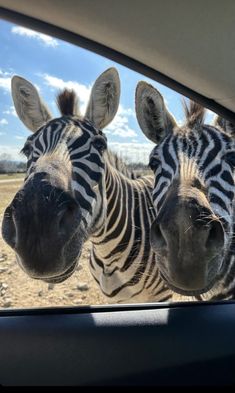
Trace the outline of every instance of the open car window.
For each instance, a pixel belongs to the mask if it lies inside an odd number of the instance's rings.
[[[119,164],[118,169],[131,185],[130,198],[121,186],[119,191],[123,199],[119,199],[118,213],[114,211],[119,221],[120,238],[114,246],[110,246],[110,253],[114,252],[114,265],[110,269],[112,259],[106,260],[107,266],[111,273],[106,278],[104,270],[92,268],[90,262],[90,251],[95,240],[87,237],[81,256],[74,272],[68,279],[60,283],[46,282],[40,279],[32,279],[25,269],[17,263],[14,251],[5,240],[1,237],[1,308],[16,308],[91,305],[114,303],[146,303],[152,301],[160,301],[211,300],[210,295],[206,299],[168,293],[157,274],[155,260],[148,244],[146,225],[150,226],[154,218],[147,212],[155,209],[149,199],[151,192],[150,188],[142,192],[136,207],[140,209],[135,219],[136,224],[126,221],[126,215],[131,212],[126,210],[126,200],[131,199],[135,189],[134,182],[130,183],[128,178],[143,176],[150,179],[145,184],[154,186],[154,174],[149,165],[149,158],[155,144],[146,138],[136,117],[137,105],[136,87],[141,80],[147,85],[151,85],[160,90],[169,111],[171,111],[179,125],[183,124],[185,116],[182,104],[182,96],[170,89],[146,77],[103,57],[63,41],[16,24],[1,20],[3,52],[1,68],[0,91],[2,104],[1,123],[1,211],[1,222],[3,223],[5,210],[15,197],[17,201],[18,191],[23,185],[28,165],[27,151],[34,137],[26,120],[20,118],[19,105],[17,101],[17,80],[12,77],[17,75],[28,80],[34,86],[40,97],[45,102],[52,117],[59,118],[60,113],[56,103],[56,95],[64,88],[73,89],[78,97],[80,114],[85,115],[95,80],[106,70],[115,68],[119,75],[121,86],[121,94],[115,116],[104,128],[109,150],[114,152],[124,164],[122,169]],[[50,150],[50,137],[49,133],[40,147],[45,152]],[[116,255],[114,249],[118,247],[122,247],[123,258],[119,254],[120,266],[115,265]],[[211,111],[206,111],[206,122],[212,124],[216,115]],[[125,257],[126,249],[131,247],[136,253],[136,258]],[[28,220],[38,212],[31,210]],[[139,268],[143,269],[141,281],[139,279]],[[38,144],[43,136],[37,131],[35,137],[39,133]],[[54,249],[53,238],[48,248]],[[128,269],[123,268],[125,261],[130,265]],[[146,205],[138,205],[146,198]],[[34,204],[30,198],[25,204]],[[119,209],[125,209],[120,217]],[[37,145],[34,154],[39,154]],[[106,210],[105,204],[100,210]],[[35,236],[39,236],[34,228]],[[136,236],[136,243],[132,241]],[[55,143],[55,137],[51,143]],[[139,224],[139,228],[133,228]],[[137,189],[139,184],[137,179]]]

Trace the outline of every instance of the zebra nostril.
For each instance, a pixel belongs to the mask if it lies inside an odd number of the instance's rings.
[[[155,220],[151,226],[150,235],[150,240],[152,248],[157,250],[159,249],[162,249],[167,247],[167,243],[163,233],[159,224],[158,224]]]
[[[16,246],[16,228],[15,221],[13,215],[13,210],[9,205],[6,210],[5,210],[2,227],[2,233],[3,239],[7,242],[5,243],[9,244],[14,250]]]
[[[222,226],[220,222],[215,220],[209,224],[208,233],[208,235],[206,240],[206,244],[205,245],[208,250],[213,249],[218,249],[222,247],[224,243],[224,231]]]
[[[68,234],[70,231],[71,224],[76,216],[78,211],[78,204],[74,201],[70,201],[63,204],[63,207],[57,216],[58,224],[58,232],[60,236],[64,236]]]

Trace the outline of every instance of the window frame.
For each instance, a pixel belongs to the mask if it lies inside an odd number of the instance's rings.
[[[235,384],[234,368],[235,364],[235,301],[230,302],[166,304],[166,303],[98,306],[60,307],[17,310],[0,310],[0,384],[5,385],[123,385],[230,385]],[[49,24],[4,8],[0,7],[0,17],[4,19],[61,39],[102,55],[169,87],[182,94],[191,98],[231,121],[235,121],[234,113],[162,74],[122,54],[88,39]]]

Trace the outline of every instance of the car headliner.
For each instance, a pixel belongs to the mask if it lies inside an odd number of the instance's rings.
[[[45,0],[36,1],[20,0],[0,0],[0,12],[0,16],[13,22],[18,20],[8,11],[10,10],[46,23],[47,25],[34,24],[26,17],[17,22],[21,24],[59,37],[58,31],[48,29],[49,25],[77,35],[87,41],[80,40],[81,45],[122,63],[200,102],[209,108],[231,120],[235,121],[235,74],[234,70],[235,60],[235,0],[218,1],[212,0],[199,0],[195,1],[181,0],[120,0],[116,1],[104,0],[55,0],[51,1]],[[92,47],[91,42],[99,45]],[[67,36],[68,41],[75,41]],[[106,52],[104,48],[112,50]]]

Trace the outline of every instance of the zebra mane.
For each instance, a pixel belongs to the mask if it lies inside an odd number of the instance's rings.
[[[109,163],[116,169],[128,178],[133,179],[134,179],[137,177],[132,170],[129,170],[125,162],[115,153],[113,151],[107,150],[106,153],[107,158]]]
[[[78,97],[74,90],[70,90],[65,88],[65,89],[58,94],[56,98],[56,102],[61,115],[73,116],[74,115],[79,115],[78,104]]]
[[[204,107],[197,103],[191,100],[189,102],[189,106],[183,98],[182,104],[183,102],[183,107],[185,114],[186,122],[186,126],[190,127],[190,128],[201,125],[204,121],[206,111]]]

